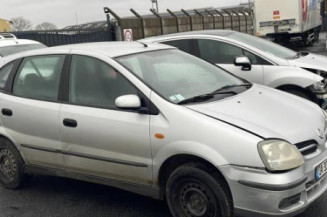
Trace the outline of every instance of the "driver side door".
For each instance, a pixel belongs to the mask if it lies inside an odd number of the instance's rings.
[[[263,84],[264,82],[264,72],[262,64],[262,59],[259,57],[237,46],[221,41],[209,39],[197,39],[194,41],[197,52],[196,55],[201,58],[209,62],[213,63],[230,72],[237,76],[254,83]],[[241,66],[235,66],[234,63],[236,57],[240,57],[242,56],[247,56],[250,60],[252,65],[252,69],[248,71],[244,71]]]

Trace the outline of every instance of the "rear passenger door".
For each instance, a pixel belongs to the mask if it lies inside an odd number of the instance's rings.
[[[65,55],[48,55],[44,56],[39,56],[27,57],[22,60],[16,74],[12,73],[10,78],[1,97],[1,121],[3,124],[6,132],[21,148],[27,164],[38,165],[55,168],[61,167],[62,163],[62,156],[57,153],[61,150],[61,144],[59,140],[59,114],[60,104],[58,100],[60,81],[65,59]],[[4,72],[4,78],[0,74],[0,85],[3,85],[2,81],[7,75]],[[5,66],[2,70],[6,70]]]
[[[61,108],[60,121],[60,128],[64,154],[65,168],[70,171],[94,176],[126,181],[149,186],[152,182],[152,160],[150,147],[149,130],[149,115],[145,114],[141,114],[135,111],[125,110],[118,109],[115,105],[116,98],[123,95],[134,94],[139,94],[139,91],[119,72],[113,67],[107,63],[101,60],[90,56],[82,55],[73,55],[71,61],[69,80],[69,84],[67,87],[67,103],[63,104]]]

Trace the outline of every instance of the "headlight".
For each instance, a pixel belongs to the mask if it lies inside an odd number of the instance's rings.
[[[298,167],[304,164],[304,160],[303,157],[297,148],[289,143],[285,141],[275,139],[277,140],[266,140],[259,143],[258,146],[259,153],[267,169],[271,171],[283,171],[293,169]]]
[[[316,74],[321,76],[325,78],[327,74],[327,72],[326,71],[318,70],[317,69]]]
[[[327,120],[327,112],[323,109],[321,109],[325,119]]]
[[[326,132],[327,128],[327,112],[323,109],[321,109],[324,116],[325,120],[324,132]]]
[[[323,81],[319,81],[321,82],[318,82],[314,84],[311,86],[314,91],[317,92],[321,92],[325,93],[326,91],[325,86],[326,88],[326,83]]]

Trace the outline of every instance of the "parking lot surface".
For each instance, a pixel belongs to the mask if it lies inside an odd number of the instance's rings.
[[[308,47],[304,46],[303,43],[296,41],[292,42],[286,46],[296,51],[308,51],[310,52],[319,54],[327,56],[326,45],[326,39],[327,33],[325,32],[320,34],[319,41],[312,46]]]
[[[4,189],[0,184],[0,217],[69,217],[162,217],[170,217],[170,212],[165,202],[159,201],[144,197],[124,191],[100,185],[55,177],[35,176],[27,187],[20,190],[10,190]],[[327,202],[327,193],[326,193],[309,207],[308,211],[296,217],[327,217],[327,212],[326,206]],[[307,48],[298,44],[293,44],[289,46],[296,51],[307,50],[311,52],[327,55],[326,48],[326,34],[322,33],[319,42],[312,47]]]

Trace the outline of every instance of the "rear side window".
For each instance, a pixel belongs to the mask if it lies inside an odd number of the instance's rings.
[[[137,89],[123,76],[111,66],[104,62],[95,58],[86,56],[74,55],[72,59],[70,73],[70,88],[69,99],[71,103],[81,105],[94,107],[107,108],[115,108],[115,102],[116,98],[123,95],[134,94],[138,93]]]
[[[184,40],[179,40],[169,41],[161,42],[161,43],[175,47],[185,52],[189,53],[193,53],[192,46],[192,41],[194,40],[190,39],[186,39]]]
[[[7,65],[0,69],[0,89],[4,89],[8,78],[10,73],[13,70],[14,66],[14,62],[8,64]]]
[[[13,94],[17,96],[40,100],[51,101],[57,101],[58,99],[60,80],[64,62],[65,56],[63,55],[50,55],[48,56],[40,56],[25,58],[22,63],[18,71],[14,81],[13,90]]]

